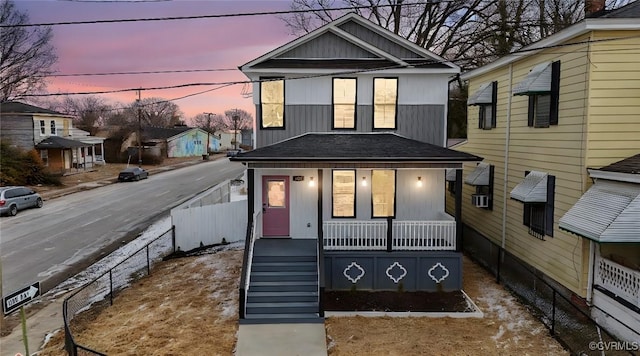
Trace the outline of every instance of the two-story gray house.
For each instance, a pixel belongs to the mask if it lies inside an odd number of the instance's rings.
[[[461,232],[455,218],[445,213],[445,169],[460,170],[464,162],[481,161],[479,157],[445,148],[448,81],[460,71],[457,66],[355,14],[348,14],[239,67],[254,82],[253,97],[256,108],[255,149],[232,158],[247,165],[248,224],[240,294],[240,322],[288,322],[322,320],[323,312],[322,294],[324,290],[394,290],[415,291],[460,290],[462,286]]]

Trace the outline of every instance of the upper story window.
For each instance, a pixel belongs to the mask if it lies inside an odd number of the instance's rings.
[[[468,98],[467,105],[477,105],[479,109],[478,123],[478,128],[488,130],[496,127],[497,86],[497,81],[486,83],[482,85]]]
[[[558,124],[559,99],[560,79],[560,61],[548,62],[536,65],[523,80],[516,85],[513,90],[513,95],[528,95],[528,127],[542,128]]]
[[[46,127],[45,120],[40,120],[40,133],[41,135],[45,135],[46,133]]]
[[[284,92],[284,79],[270,78],[261,78],[260,89],[261,126],[262,129],[275,128],[280,129],[284,128],[284,107],[285,103]]]
[[[355,170],[334,170],[332,173],[332,216],[337,217],[354,218],[356,214],[355,211],[355,196],[356,192],[355,183]]]
[[[372,177],[371,189],[372,199],[372,217],[391,217],[395,216],[395,196],[396,186],[395,177],[396,173],[395,170],[372,170]]]
[[[356,92],[357,80],[354,78],[333,78],[333,129],[355,129],[356,111]]]
[[[56,122],[53,120],[51,120],[50,123],[50,133],[52,136],[56,136],[57,135],[56,126]]]
[[[373,103],[374,108],[373,123],[373,129],[396,129],[396,115],[398,92],[398,78],[374,78],[374,83],[373,90],[374,94]]]

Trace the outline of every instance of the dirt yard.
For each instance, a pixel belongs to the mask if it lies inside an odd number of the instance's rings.
[[[237,293],[242,251],[234,250],[193,257],[175,259],[160,263],[148,277],[143,278],[117,296],[113,306],[76,320],[81,327],[76,336],[78,342],[111,355],[230,355],[234,352],[237,329]],[[564,355],[568,354],[549,334],[546,328],[529,314],[511,295],[496,284],[489,274],[465,258],[465,290],[485,314],[484,318],[457,319],[451,318],[331,317],[326,320],[328,355],[505,355],[509,354],[532,355]],[[63,333],[58,331],[40,354],[44,356],[63,355]]]

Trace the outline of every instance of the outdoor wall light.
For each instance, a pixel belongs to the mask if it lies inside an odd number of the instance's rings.
[[[309,186],[310,187],[314,187],[315,185],[314,177],[310,177]]]
[[[422,187],[423,185],[423,183],[420,176],[418,176],[417,183],[417,187]]]
[[[368,186],[367,185],[366,177],[363,176],[362,178],[361,185],[364,187]]]

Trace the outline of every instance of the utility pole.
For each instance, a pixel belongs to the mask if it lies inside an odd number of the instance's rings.
[[[138,147],[138,164],[140,168],[142,164],[142,154],[141,133],[141,119],[142,115],[141,108],[141,89],[139,89],[138,91],[137,89],[138,97],[136,100],[137,111],[138,119],[138,129],[137,133]]]
[[[234,149],[238,149],[237,133],[239,124],[239,120],[240,118],[238,114],[238,109],[235,109],[235,111],[234,115],[232,115],[233,124],[234,132]]]
[[[213,115],[213,113],[207,112],[203,113],[207,115],[207,124],[206,128],[207,136],[206,144],[205,153],[203,153],[203,159],[208,159],[209,153],[209,143],[210,145],[209,137],[211,133],[209,132],[211,125],[211,115]]]

